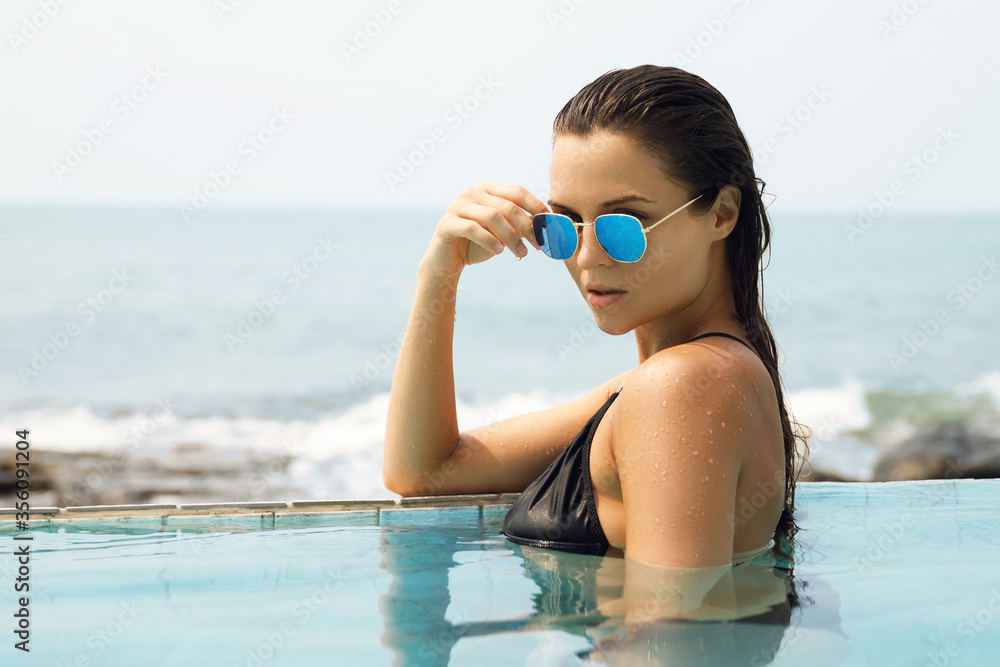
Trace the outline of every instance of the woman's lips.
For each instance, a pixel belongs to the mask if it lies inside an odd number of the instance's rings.
[[[608,293],[604,293],[604,291],[588,290],[587,295],[588,302],[595,308],[606,308],[612,305],[621,299],[627,293],[624,291],[615,291]]]

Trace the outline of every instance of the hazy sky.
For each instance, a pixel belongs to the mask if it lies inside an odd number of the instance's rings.
[[[1000,211],[995,193],[1000,60],[995,31],[1000,15],[998,3],[901,0],[649,2],[563,1],[474,3],[451,0],[336,2],[329,0],[173,0],[169,2],[5,0],[0,9],[0,87],[1,91],[0,203],[117,203],[193,205],[201,195],[218,205],[362,206],[367,207],[446,206],[460,190],[482,179],[517,182],[546,197],[551,119],[570,96],[606,70],[646,63],[678,65],[705,77],[728,97],[757,156],[757,169],[781,209],[851,211],[891,197],[893,211]]]

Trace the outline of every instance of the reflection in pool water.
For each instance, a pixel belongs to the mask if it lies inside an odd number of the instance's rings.
[[[486,511],[485,516],[447,522],[453,530],[426,530],[418,514],[398,515],[399,522],[383,521],[379,538],[380,566],[393,577],[378,606],[384,618],[383,644],[394,650],[396,665],[452,665],[452,649],[458,641],[507,633],[550,632],[546,638],[538,637],[537,656],[547,664],[568,652],[579,661],[614,664],[767,665],[781,645],[798,601],[791,561],[768,552],[740,565],[705,568],[663,568],[624,558],[583,555],[514,544],[497,535],[503,513]],[[485,614],[456,613],[448,573],[464,564],[490,563],[494,580],[518,574],[533,584],[528,611],[505,616],[494,606]],[[490,556],[469,560],[468,551],[481,549]],[[504,596],[497,588],[476,595]],[[790,544],[783,540],[781,553],[789,554]],[[515,563],[497,568],[504,558]]]
[[[175,516],[128,519],[82,519],[33,522],[31,584],[32,652],[12,662],[21,665],[219,665],[223,667],[268,667],[322,664],[381,665],[568,665],[578,664],[787,665],[994,665],[1000,652],[1000,583],[995,572],[1000,545],[1000,480],[946,480],[898,483],[803,483],[797,491],[797,531],[791,559],[771,562],[763,555],[728,572],[700,572],[681,578],[630,570],[631,561],[563,553],[511,544],[499,533],[505,508],[404,509],[218,517]],[[0,580],[13,582],[12,521],[0,524]],[[10,609],[10,588],[0,601]]]

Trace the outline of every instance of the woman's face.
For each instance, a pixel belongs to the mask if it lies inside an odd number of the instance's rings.
[[[724,267],[724,239],[729,230],[721,231],[713,222],[712,209],[702,217],[694,214],[688,206],[646,234],[646,252],[637,263],[620,263],[611,259],[597,241],[593,225],[583,226],[576,254],[564,262],[592,311],[599,329],[616,336],[653,321],[668,318],[681,324],[697,322],[717,297],[720,276],[713,276],[718,267]],[[563,134],[555,137],[551,163],[550,206],[554,212],[566,214],[576,222],[592,223],[597,216],[608,213],[628,213],[638,218],[645,229],[690,200],[687,190],[665,177],[656,158],[626,135],[600,131],[583,137]],[[590,289],[597,284],[606,289],[625,290],[623,295],[603,299]]]

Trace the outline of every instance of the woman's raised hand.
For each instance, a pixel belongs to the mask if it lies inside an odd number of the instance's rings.
[[[456,277],[466,266],[478,263],[500,254],[506,245],[518,257],[526,256],[527,250],[521,238],[527,238],[532,247],[539,248],[533,236],[531,219],[533,215],[548,211],[548,206],[524,188],[516,185],[481,181],[473,187],[466,189],[452,203],[438,223],[431,241],[421,263],[423,268],[439,278]]]

